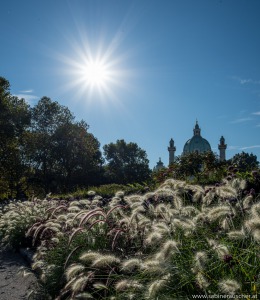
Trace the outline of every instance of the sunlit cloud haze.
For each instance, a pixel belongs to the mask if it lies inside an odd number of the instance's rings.
[[[24,99],[25,99],[28,104],[32,106],[34,106],[37,102],[39,99],[40,98],[32,93],[35,92],[32,89],[28,90],[24,90],[20,91],[16,94],[13,95],[19,98]]]

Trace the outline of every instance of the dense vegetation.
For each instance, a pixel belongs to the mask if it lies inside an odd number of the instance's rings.
[[[213,296],[217,294],[258,296],[260,288],[260,170],[256,156],[243,152],[224,162],[220,162],[214,153],[194,153],[178,157],[170,167],[154,172],[149,171],[147,154],[135,143],[127,143],[122,139],[104,146],[102,155],[99,142],[89,131],[89,127],[85,121],[76,121],[69,109],[44,96],[32,109],[25,101],[10,94],[8,81],[0,76],[0,200],[0,245],[16,249],[27,247],[34,252],[32,269],[39,276],[39,289],[30,293],[30,297],[36,299],[102,299],[106,300],[143,299],[192,299],[192,295]],[[25,277],[30,273],[24,270]]]
[[[0,199],[25,199],[33,195],[39,195],[44,196],[51,192],[56,194],[69,193],[84,189],[88,190],[90,186],[100,186],[106,184],[133,184],[154,185],[158,181],[162,181],[169,176],[178,179],[184,180],[193,178],[195,182],[205,184],[214,183],[222,179],[227,166],[235,165],[244,173],[252,170],[258,167],[258,162],[256,156],[242,152],[236,155],[229,161],[224,164],[219,163],[217,156],[211,152],[204,154],[193,153],[185,156],[178,157],[172,166],[152,176],[146,152],[133,142],[127,143],[122,139],[103,146],[103,154],[100,149],[100,144],[97,138],[89,132],[89,125],[83,120],[77,121],[68,108],[47,97],[42,97],[34,107],[30,107],[26,101],[10,94],[10,83],[4,78],[0,76]]]
[[[88,124],[84,121],[77,121],[68,108],[63,106],[47,97],[42,97],[34,107],[30,107],[24,100],[11,95],[9,82],[4,78],[0,76],[0,199],[7,198],[26,198],[33,194],[44,196],[48,193],[60,193],[69,192],[95,185],[114,183],[129,183],[142,182],[150,179],[149,162],[145,151],[132,142],[127,143],[122,139],[104,146],[104,158],[102,155],[99,140],[90,133]]]
[[[235,178],[224,180],[215,186],[192,185],[180,180],[168,179],[155,190],[141,195],[137,194],[125,195],[123,191],[118,191],[113,198],[108,200],[90,191],[85,199],[57,200],[49,198],[42,200],[36,198],[25,202],[11,202],[1,210],[0,237],[3,244],[13,247],[28,246],[35,251],[32,268],[39,275],[41,287],[35,294],[36,299],[47,299],[48,294],[53,299],[189,299],[194,295],[234,294],[245,295],[257,295],[260,288],[260,259],[259,254],[260,232],[260,196],[252,189],[248,189],[246,180]],[[260,173],[254,173],[254,177],[259,179]]]

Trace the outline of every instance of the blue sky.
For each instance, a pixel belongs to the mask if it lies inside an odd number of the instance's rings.
[[[217,147],[220,137],[224,136],[228,145],[227,158],[243,151],[260,156],[260,0],[141,0],[137,1],[119,0],[90,1],[86,0],[1,0],[0,20],[1,32],[0,59],[0,75],[9,80],[12,94],[23,97],[33,106],[41,97],[46,96],[68,107],[75,115],[78,120],[83,119],[90,125],[90,130],[102,145],[121,139],[136,143],[147,152],[151,168],[155,165],[160,156],[167,166],[169,140],[173,137],[177,149],[175,155],[180,155],[187,140],[192,137],[194,125],[197,117],[201,130],[201,135],[209,141],[213,150],[218,152]],[[99,85],[91,85],[83,73],[89,60],[101,62],[106,68],[106,81]]]

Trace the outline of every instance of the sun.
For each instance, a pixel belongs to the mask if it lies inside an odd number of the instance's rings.
[[[132,92],[133,88],[131,84],[131,80],[136,74],[136,70],[129,66],[128,61],[131,56],[129,52],[119,48],[121,38],[116,35],[112,40],[107,41],[102,39],[95,41],[90,41],[84,31],[80,35],[80,39],[69,39],[69,46],[65,53],[55,53],[55,57],[61,62],[58,72],[64,78],[64,82],[60,87],[60,92],[65,93],[73,91],[73,101],[83,101],[87,105],[94,105],[106,107],[112,104],[117,107],[121,107],[123,103],[121,95],[123,91]]]
[[[92,87],[96,86],[99,87],[104,87],[108,82],[110,77],[109,73],[109,69],[105,62],[101,60],[89,60],[82,66],[81,75],[86,84],[91,86]]]

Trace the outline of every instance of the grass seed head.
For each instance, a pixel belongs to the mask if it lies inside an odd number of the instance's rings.
[[[243,228],[241,230],[233,231],[228,232],[227,235],[230,239],[237,240],[242,240],[246,238],[246,234]]]
[[[67,279],[67,281],[71,280],[76,275],[81,272],[85,269],[84,265],[80,264],[73,264],[71,265],[67,268],[67,269],[65,273],[65,275]]]
[[[84,289],[86,285],[89,280],[89,277],[87,276],[81,276],[75,280],[71,286],[72,291],[75,293],[80,292],[81,290],[81,293]]]
[[[196,281],[200,288],[204,290],[206,290],[210,284],[207,279],[202,272],[198,272],[196,276]]]
[[[253,238],[256,242],[260,243],[260,229],[255,229],[252,233]]]
[[[90,293],[84,292],[83,293],[77,294],[75,297],[75,299],[85,300],[88,299],[94,299],[94,298]]]
[[[112,266],[119,265],[121,260],[113,255],[100,255],[100,257],[94,260],[91,266],[97,268],[111,267]]]
[[[205,266],[207,259],[208,258],[206,252],[202,251],[198,251],[195,255],[194,259],[194,263],[193,272],[197,273],[198,272],[203,270]]]
[[[162,245],[162,249],[158,254],[157,252],[156,257],[155,255],[156,260],[160,261],[164,261],[168,259],[174,254],[180,252],[178,248],[178,243],[172,240],[168,240]]]
[[[128,272],[133,272],[133,271],[141,268],[141,260],[133,258],[131,259],[129,259],[123,262],[122,265],[121,270]]]
[[[170,274],[168,274],[164,276],[163,275],[162,279],[153,281],[149,286],[148,289],[147,297],[148,299],[152,299],[156,297],[161,290],[166,286],[170,277]]]
[[[157,230],[158,231],[155,231],[149,234],[145,240],[145,242],[144,240],[145,245],[150,245],[148,246],[152,245],[157,244],[162,240],[163,236],[161,232]]]
[[[251,212],[252,216],[256,218],[260,218],[260,202],[255,204],[251,207]]]
[[[220,281],[219,284],[218,283],[220,291],[229,295],[233,295],[237,293],[240,289],[241,288],[238,282],[232,279],[227,279]]]
[[[86,262],[91,262],[101,257],[103,255],[98,252],[94,252],[90,251],[91,252],[86,252],[82,254],[79,258],[81,261]]]
[[[221,218],[223,219],[224,218],[229,214],[231,213],[231,210],[229,206],[218,206],[211,209],[210,210],[207,215],[208,219],[212,222],[213,222]]]
[[[116,283],[115,288],[118,291],[137,290],[139,290],[143,289],[143,286],[139,281],[135,280],[131,280],[123,279],[125,280],[121,280]]]

